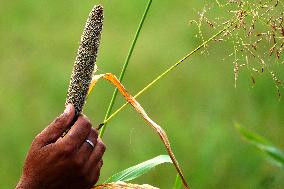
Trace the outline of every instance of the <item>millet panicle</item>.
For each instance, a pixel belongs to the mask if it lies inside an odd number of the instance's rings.
[[[67,95],[66,101],[66,105],[69,103],[73,104],[75,108],[76,116],[78,116],[82,111],[85,101],[91,80],[92,80],[92,76],[96,62],[97,55],[100,42],[102,28],[103,26],[103,7],[100,5],[96,5],[91,11],[87,20],[81,39],[80,45],[78,50],[76,59],[74,64]]]

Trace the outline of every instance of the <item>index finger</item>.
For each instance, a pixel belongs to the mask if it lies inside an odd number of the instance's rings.
[[[60,142],[66,145],[70,145],[71,148],[79,148],[85,141],[89,135],[91,131],[91,124],[89,120],[86,116],[82,115],[80,115],[75,123],[68,132],[62,139]]]

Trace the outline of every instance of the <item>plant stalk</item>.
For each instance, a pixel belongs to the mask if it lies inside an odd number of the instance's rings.
[[[160,75],[157,77],[140,91],[133,97],[136,98],[146,91],[148,89],[158,81],[168,74],[169,72],[173,70],[179,65],[189,58],[192,55],[202,48],[206,46],[209,42],[213,41],[215,38],[223,33],[237,22],[237,21],[233,19],[229,24],[205,41],[200,45],[181,59],[176,63],[166,70]],[[104,125],[112,118],[123,109],[124,109],[128,102],[127,102],[124,104],[114,112],[106,119],[104,119],[104,122],[100,125]],[[257,10],[263,6],[272,1],[270,0],[269,0],[264,3],[256,7],[255,9],[248,12],[245,14],[247,15],[251,14],[253,11]]]
[[[181,59],[176,63],[166,70],[141,90],[133,97],[136,98],[146,91],[147,90],[157,82],[164,77],[182,63],[199,50],[204,47],[210,42],[225,31],[230,27],[231,27],[231,24],[228,25],[221,30],[215,34],[196,48]],[[128,103],[127,101],[125,104],[124,104],[114,112],[106,119],[104,121],[102,124],[104,124],[104,125],[112,118],[124,108]]]
[[[233,21],[215,34],[205,41],[200,45],[181,59],[176,63],[167,69],[161,74],[158,76],[151,82],[135,95],[134,98],[136,98],[139,96],[152,86],[157,82],[164,77],[170,72],[172,71],[191,56],[212,41],[218,36],[220,35],[230,28],[237,21]],[[113,94],[113,98],[112,99],[103,123],[100,125],[105,125],[100,133],[100,136],[102,136],[104,132],[106,123],[123,109],[129,103],[127,102],[124,104],[113,113],[109,116],[109,115],[111,111],[118,91],[116,89]],[[120,82],[122,80],[129,60],[131,56],[133,50],[137,39],[135,39],[139,36],[136,36],[131,47],[125,63],[123,67],[123,69],[119,78]],[[175,189],[180,187],[180,181],[179,174],[178,176],[177,174],[175,183],[174,188]],[[216,0],[216,1],[220,7],[220,3]],[[136,35],[138,34],[139,35],[139,28]],[[255,9],[257,9],[262,6],[259,6]],[[268,0],[265,4],[269,2]],[[146,11],[147,13],[147,8]],[[143,20],[142,23],[143,25]]]
[[[121,83],[123,79],[131,57],[138,38],[140,34],[140,32],[143,26],[144,22],[146,18],[152,2],[152,0],[149,0],[143,15],[141,19],[137,30],[130,48],[124,64],[119,77],[119,80]],[[117,95],[118,91],[117,87],[114,91],[109,105],[104,119],[104,124],[101,129],[99,135],[99,137],[103,137],[107,125],[106,122],[108,121],[106,121],[109,117],[113,108]]]

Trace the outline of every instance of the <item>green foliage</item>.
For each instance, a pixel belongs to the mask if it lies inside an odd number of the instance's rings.
[[[266,154],[266,155],[273,163],[282,168],[284,168],[284,153],[279,149],[272,144],[267,140],[261,136],[253,132],[246,129],[247,128],[242,127],[238,124],[235,124],[236,127],[244,138],[246,140],[252,144]]]
[[[180,177],[178,176],[180,175],[177,175],[175,181],[173,189],[180,189],[182,186],[182,181]]]
[[[120,181],[130,181],[143,175],[155,167],[161,164],[166,163],[173,163],[168,155],[160,155],[152,159],[148,160],[136,165],[129,168],[120,172],[115,174],[105,181],[105,183],[108,183]]]
[[[240,69],[241,71],[245,69],[250,72],[251,81],[253,85],[256,84],[256,77],[267,73],[274,83],[279,97],[281,97],[281,88],[283,88],[282,82],[277,73],[280,67],[275,67],[284,64],[282,53],[283,54],[284,39],[283,14],[283,2],[278,0],[256,1],[226,1],[228,3],[216,1],[219,6],[205,7],[199,14],[199,18],[190,22],[191,23],[197,25],[198,31],[198,37],[204,41],[203,33],[210,28],[210,31],[218,31],[223,28],[224,24],[227,23],[232,26],[227,29],[224,34],[215,39],[220,44],[228,43],[232,45],[232,51],[222,59],[232,60],[233,58],[235,83],[236,88]],[[224,17],[219,15],[215,19],[213,12],[221,9],[225,10],[229,13]]]
[[[240,70],[237,91],[234,87],[233,65],[234,57],[227,57],[233,50],[231,44],[215,41],[208,46],[209,55],[196,53],[187,64],[182,65],[139,98],[141,104],[157,122],[163,126],[169,135],[177,157],[193,189],[215,189],[225,188],[236,189],[259,188],[282,189],[284,184],[284,171],[273,166],[264,168],[263,161],[259,161],[259,154],[252,150],[247,152],[231,128],[232,120],[240,120],[242,124],[251,126],[271,139],[280,146],[284,146],[283,134],[284,130],[284,100],[278,101],[269,75],[255,73],[256,85],[251,85],[251,76],[248,69]],[[52,121],[63,109],[67,89],[79,39],[88,13],[95,3],[103,4],[106,13],[101,45],[98,58],[98,66],[101,72],[119,73],[131,42],[131,38],[147,2],[130,0],[118,1],[101,0],[95,1],[58,1],[14,0],[12,1],[1,1],[0,12],[0,71],[1,75],[0,104],[0,147],[1,151],[0,164],[0,188],[13,188],[18,180],[22,170],[22,166],[29,146],[34,137]],[[211,5],[213,1],[179,0],[174,1],[154,0],[131,59],[131,64],[128,68],[127,74],[123,83],[132,95],[134,94],[183,55],[202,43],[201,39],[195,36],[197,29],[189,25],[189,21],[196,18],[197,11],[202,9],[205,5]],[[146,128],[144,121],[131,108],[127,108],[108,122],[112,129],[102,138],[107,147],[100,179],[105,180],[116,170],[121,170],[132,165],[131,162],[152,157],[154,153],[164,154],[161,143],[151,129]],[[95,126],[103,121],[113,90],[109,85],[102,82],[98,84],[96,91],[88,100],[84,112]],[[160,166],[159,171],[152,171],[136,180],[165,188],[171,188],[175,179],[160,179],[164,178],[174,178],[176,173],[168,166]],[[229,12],[219,8],[211,11],[207,18],[227,17]],[[276,75],[283,80],[284,65],[271,64],[277,71]],[[204,40],[208,39],[215,31],[204,25],[207,29],[203,31]],[[261,184],[268,177],[273,179],[272,187],[265,187]],[[113,110],[124,103],[119,94]],[[283,6],[277,6],[283,10]],[[224,57],[226,61],[220,61]]]
[[[123,79],[131,57],[134,49],[136,45],[137,40],[139,36],[145,20],[147,16],[149,10],[152,3],[152,0],[149,0],[143,15],[141,19],[137,30],[132,43],[123,66],[119,77],[119,81],[122,82]],[[102,138],[107,125],[105,122],[109,117],[111,113],[117,96],[118,91],[117,87],[114,91],[108,107],[104,120],[104,125],[101,130],[99,135],[101,136]]]

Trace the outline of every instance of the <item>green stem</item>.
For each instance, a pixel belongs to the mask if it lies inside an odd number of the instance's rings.
[[[179,175],[177,173],[176,177],[173,189],[180,189],[182,185],[182,181]]]
[[[206,46],[207,44],[213,40],[218,36],[228,29],[230,26],[231,28],[231,24],[229,24],[229,25],[225,27],[221,30],[212,36],[207,40],[205,41],[200,45],[181,59],[176,63],[162,73],[146,86],[139,92],[133,97],[136,98],[139,96],[152,86],[158,81],[161,79],[178,66],[186,60],[192,55],[202,48]],[[127,102],[124,104],[113,113],[106,119],[104,120],[103,124],[105,124],[118,113],[129,103]]]
[[[143,15],[140,22],[134,38],[130,48],[124,64],[119,77],[119,81],[122,82],[123,79],[126,72],[127,67],[129,63],[129,61],[131,57],[135,46],[141,30],[148,12],[152,2],[152,0],[149,0]],[[109,105],[104,119],[104,126],[101,128],[99,136],[102,138],[103,137],[107,124],[106,126],[106,121],[109,117],[115,102],[117,95],[118,91],[117,87],[114,91]]]
[[[145,87],[134,96],[134,98],[136,98],[146,91],[148,89],[158,81],[168,74],[170,72],[176,68],[176,67],[182,63],[192,55],[198,51],[212,41],[217,37],[223,33],[232,26],[238,22],[238,20],[233,19],[231,23],[226,26],[201,44],[192,51],[185,56],[176,63],[166,70],[160,75],[157,77]],[[125,104],[124,104],[114,112],[106,119],[104,119],[104,121],[102,124],[104,125],[112,118],[124,108],[128,103],[127,101]],[[257,10],[263,6],[268,4],[272,0],[269,0],[264,3],[256,7],[255,9],[248,12],[245,14],[247,15],[251,14],[253,11]]]

